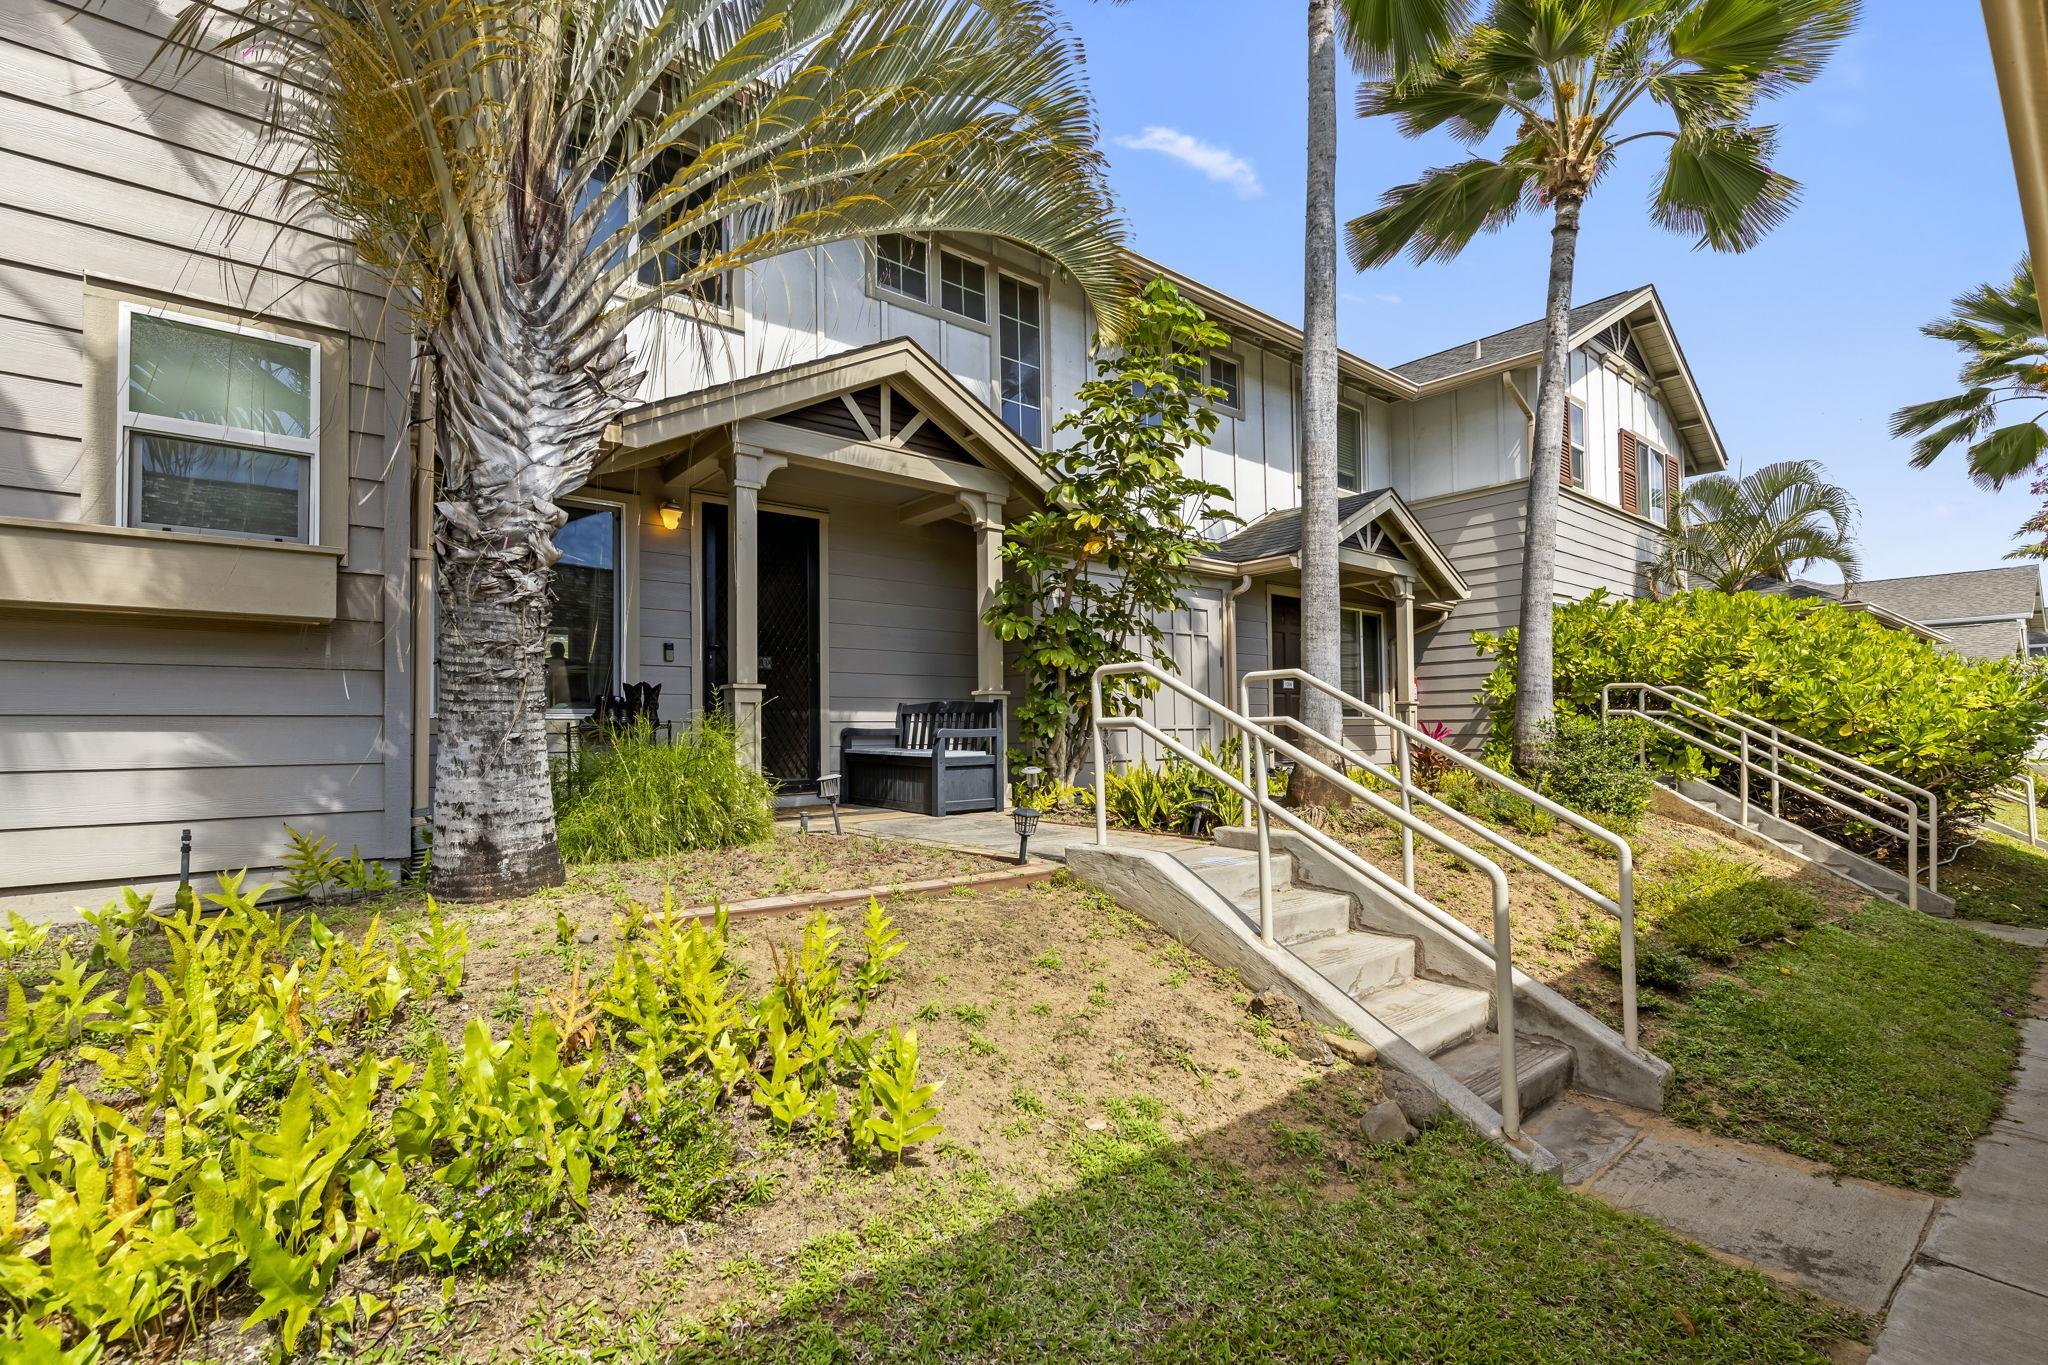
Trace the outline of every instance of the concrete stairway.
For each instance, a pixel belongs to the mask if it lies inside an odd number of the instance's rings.
[[[1350,894],[1295,884],[1295,865],[1289,853],[1273,853],[1275,936],[1294,955],[1423,1054],[1431,1057],[1489,1105],[1498,1107],[1501,1092],[1499,1039],[1491,1029],[1491,993],[1417,972],[1417,942],[1412,938],[1354,929]],[[1225,899],[1256,928],[1258,920],[1258,867],[1256,854],[1220,846],[1180,852],[1174,857]],[[1574,1056],[1570,1048],[1518,1032],[1515,1067],[1519,1097],[1525,1119],[1563,1091],[1572,1080]]]
[[[1742,823],[1742,808],[1739,796],[1711,783],[1675,778],[1662,780],[1666,792],[1682,801],[1684,805],[1754,838],[1760,838],[1789,855],[1903,907],[1909,900],[1907,880],[1899,871],[1832,842],[1804,827],[1773,815],[1755,800],[1751,802],[1747,826]],[[1938,917],[1952,918],[1957,911],[1952,897],[1927,890],[1924,884],[1917,890],[1918,909]]]

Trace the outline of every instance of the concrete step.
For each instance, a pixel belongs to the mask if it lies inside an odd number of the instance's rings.
[[[1485,991],[1424,979],[1413,980],[1353,997],[1369,1012],[1419,1050],[1432,1056],[1486,1028],[1490,1020],[1491,998]]]
[[[1274,893],[1275,935],[1281,943],[1292,946],[1332,935],[1341,935],[1349,929],[1351,898],[1343,893],[1301,887],[1283,887]],[[1259,916],[1256,892],[1236,904],[1240,911],[1255,922]]]
[[[1174,856],[1226,899],[1238,904],[1249,896],[1255,904],[1258,885],[1258,859],[1255,851],[1212,846],[1178,852]],[[1291,885],[1294,870],[1292,856],[1276,851],[1271,856],[1271,869],[1276,887]]]
[[[1514,1061],[1521,1115],[1527,1119],[1569,1087],[1573,1072],[1573,1053],[1561,1045],[1518,1033]],[[1488,1028],[1465,1042],[1436,1056],[1438,1063],[1492,1107],[1498,1108],[1501,1099],[1499,1034]]]
[[[1355,1000],[1363,1000],[1367,994],[1405,983],[1414,973],[1415,951],[1414,941],[1402,938],[1348,931],[1306,941],[1290,946],[1294,955]]]

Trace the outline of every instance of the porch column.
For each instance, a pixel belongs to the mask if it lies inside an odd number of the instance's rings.
[[[975,534],[976,598],[977,684],[973,694],[977,699],[997,701],[1005,738],[998,749],[997,765],[998,799],[1003,809],[1008,807],[1007,751],[1008,717],[1004,643],[985,620],[985,613],[995,605],[996,591],[1002,577],[1001,546],[1005,530],[1003,497],[999,495],[961,495],[961,500]]]
[[[736,727],[743,759],[758,771],[762,755],[760,713],[764,690],[759,678],[758,614],[758,524],[759,494],[769,475],[787,464],[786,458],[751,447],[736,447],[732,453],[726,617],[730,677],[727,686],[727,712]]]
[[[1395,680],[1396,715],[1409,725],[1419,724],[1419,704],[1416,688],[1415,605],[1413,579],[1404,576],[1396,580],[1396,660],[1397,676]]]

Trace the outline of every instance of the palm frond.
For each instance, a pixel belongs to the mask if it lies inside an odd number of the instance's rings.
[[[1967,445],[1970,474],[1983,486],[1993,489],[2041,464],[2048,439],[2040,424],[2046,413],[2036,408],[2025,421],[1998,426],[2002,407],[2016,403],[2048,406],[2048,330],[2044,330],[2031,261],[2022,261],[2009,283],[1988,283],[1965,291],[1954,300],[1951,314],[1922,326],[1924,335],[1954,344],[1962,354],[1958,393],[1900,408],[1891,416],[1890,431],[1895,438],[1917,436],[1910,463],[1924,469],[1956,445]]]
[[[1714,0],[1690,5],[1673,28],[1669,46],[1674,55],[1704,70],[1748,73],[1763,97],[1771,97],[1816,78],[1837,46],[1848,35],[1860,14],[1860,0]]]
[[[1672,143],[1663,176],[1652,200],[1652,219],[1667,229],[1698,237],[1698,245],[1728,252],[1746,251],[1792,211],[1798,200],[1798,183],[1767,164],[1776,144],[1775,128],[1693,124],[1682,128]]]
[[[1981,486],[1991,490],[1999,489],[2009,480],[2033,470],[2041,463],[2044,451],[2048,449],[2048,432],[2044,432],[2038,421],[2003,425],[1969,447],[1969,466],[1973,479]]]
[[[1785,579],[1814,562],[1832,565],[1852,579],[1861,569],[1854,533],[1859,510],[1847,490],[1829,482],[1819,462],[1802,460],[1773,463],[1744,476],[1712,475],[1692,481],[1680,495],[1675,529],[1654,570],[1659,581],[1712,587],[1725,592],[1742,591],[1770,578]]]
[[[1478,159],[1429,171],[1420,182],[1395,187],[1383,194],[1381,207],[1350,222],[1346,227],[1350,258],[1361,271],[1384,264],[1406,250],[1417,262],[1454,259],[1479,232],[1500,230],[1534,202],[1536,168],[1526,163]]]
[[[1428,62],[1467,24],[1472,7],[1471,0],[1337,0],[1339,30],[1353,64],[1370,76],[1390,76]]]

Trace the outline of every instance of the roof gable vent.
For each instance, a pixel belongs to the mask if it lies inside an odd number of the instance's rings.
[[[1624,321],[1614,324],[1601,333],[1595,340],[1609,351],[1644,373],[1649,373],[1648,364],[1628,324]]]

